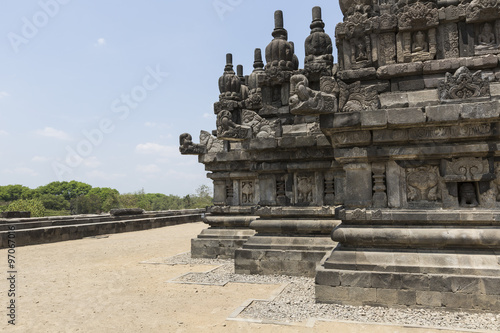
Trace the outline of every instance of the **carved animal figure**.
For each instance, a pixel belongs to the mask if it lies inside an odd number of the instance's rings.
[[[303,203],[312,202],[313,184],[313,183],[310,177],[297,177],[297,183],[298,201],[299,203]]]

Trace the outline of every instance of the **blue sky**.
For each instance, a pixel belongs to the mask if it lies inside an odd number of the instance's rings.
[[[243,64],[247,75],[253,68],[253,50],[257,47],[264,49],[272,39],[274,10],[284,10],[285,24],[302,65],[304,56],[303,42],[310,32],[312,6],[321,5],[327,31],[333,39],[335,26],[342,18],[337,1],[323,1],[199,0],[195,1],[125,0],[88,1],[78,0],[35,0],[9,1],[3,0],[0,15],[0,148],[0,185],[21,184],[33,188],[58,180],[78,180],[96,187],[113,187],[124,193],[143,189],[147,192],[182,195],[193,193],[198,186],[204,184],[211,186],[203,166],[197,162],[197,156],[181,156],[178,150],[178,137],[183,131],[191,134],[197,143],[200,130],[212,131],[215,127],[213,104],[218,98],[218,79],[223,71],[226,53],[233,52],[234,64]]]

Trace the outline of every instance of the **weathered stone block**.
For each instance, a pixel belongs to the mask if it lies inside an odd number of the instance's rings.
[[[377,296],[376,289],[374,288],[364,288],[350,287],[349,290],[349,297],[348,301],[352,304],[359,304],[372,303],[376,302]]]
[[[442,305],[448,308],[455,309],[464,309],[471,308],[473,307],[472,296],[468,294],[455,293],[451,292],[445,292],[447,293],[442,293]]]
[[[460,117],[460,114],[462,110],[462,105],[458,104],[442,104],[444,105],[429,106],[425,108],[425,113],[428,122],[439,122],[454,121],[458,121]]]
[[[427,307],[441,307],[442,305],[442,293],[438,292],[430,291],[417,291],[416,294],[416,304],[419,305]]]
[[[393,305],[398,303],[398,291],[394,289],[376,289],[376,302],[383,305]]]
[[[404,108],[409,106],[408,93],[390,92],[392,93],[388,93],[380,94],[379,96],[381,107],[382,108]]]
[[[340,79],[344,81],[349,81],[368,80],[375,79],[377,76],[377,72],[375,68],[371,67],[369,68],[365,68],[354,70],[349,70],[339,71],[338,74]]]
[[[398,78],[391,80],[397,83],[399,92],[400,91],[411,91],[420,90],[425,88],[425,84],[422,76],[415,76],[417,77],[403,78]]]
[[[401,279],[401,288],[404,289],[412,290],[417,291],[424,291],[429,290],[430,283],[429,278],[427,275],[419,274],[402,274]]]
[[[483,277],[482,280],[483,280],[484,288],[484,293],[487,295],[500,295],[500,278],[496,277]]]
[[[397,303],[401,305],[413,306],[416,305],[416,291],[406,290],[401,290],[397,291]]]
[[[397,274],[389,273],[383,273],[373,272],[372,275],[372,288],[392,289],[396,290],[401,288],[401,275]]]
[[[492,97],[499,97],[500,95],[500,83],[491,83],[490,86],[490,93]]]
[[[334,271],[318,270],[315,279],[316,284],[330,286],[340,286],[340,274],[338,271]]]
[[[323,285],[316,285],[315,290],[317,301],[321,303],[334,303],[342,301],[345,301],[349,299],[349,288],[339,287],[334,287]]]
[[[439,101],[438,90],[436,89],[432,90],[428,90],[408,92],[408,95],[409,107],[422,107],[439,104]]]
[[[377,71],[377,79],[390,79],[394,77],[409,76],[415,75],[419,75],[423,73],[423,62],[411,62],[413,63],[396,64],[392,64],[384,66],[379,67]]]
[[[350,127],[359,126],[361,123],[361,116],[359,112],[354,112],[350,113],[338,113],[334,114],[334,118],[333,125],[334,128],[343,127]]]
[[[482,119],[495,118],[500,116],[500,110],[498,102],[488,102],[484,103],[476,103],[464,104],[460,115],[462,119]]]
[[[422,123],[426,123],[426,118],[424,113],[423,113],[421,108],[403,108],[401,109],[391,109],[387,110],[388,118],[388,123],[395,125],[408,125]]]
[[[383,126],[387,125],[387,114],[386,110],[375,110],[377,111],[362,112],[361,115],[361,126],[368,127],[372,127]]]
[[[339,276],[340,278],[340,282],[341,286],[348,287],[371,288],[371,274],[367,272],[361,272],[357,271],[355,272],[347,271],[345,272],[340,272]]]

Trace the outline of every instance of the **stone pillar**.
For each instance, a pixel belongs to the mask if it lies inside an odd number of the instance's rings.
[[[372,173],[370,164],[366,163],[355,163],[344,166],[346,175],[346,182],[345,205],[350,208],[369,207],[372,205]]]

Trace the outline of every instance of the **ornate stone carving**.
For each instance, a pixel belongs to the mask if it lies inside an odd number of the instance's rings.
[[[378,109],[380,105],[379,97],[375,88],[371,86],[361,87],[361,83],[359,81],[349,85],[339,80],[338,84],[340,88],[339,101],[339,111],[342,112],[367,111],[372,111]]]
[[[241,182],[241,202],[244,206],[245,205],[253,204],[254,200],[254,185],[253,181],[249,181],[245,180]]]
[[[297,187],[297,203],[300,204],[304,204],[311,203],[313,202],[313,198],[314,180],[312,176],[297,175],[296,185]]]
[[[283,176],[277,178],[276,185],[276,193],[277,197],[276,200],[277,204],[281,206],[285,206],[287,204],[286,189],[286,184],[285,180]]]
[[[333,172],[329,172],[325,174],[324,187],[324,203],[327,205],[334,205],[335,201],[335,189],[334,176]]]
[[[407,168],[407,196],[408,202],[431,201],[439,201],[438,184],[439,180],[438,171],[438,167],[434,166],[423,166],[425,167],[413,168]]]
[[[293,71],[296,67],[294,63],[294,49],[288,40],[288,32],[284,28],[283,11],[275,11],[275,28],[272,34],[274,38],[272,42],[266,47],[266,59],[267,63],[265,67],[266,72],[272,69],[277,69],[287,71]]]
[[[482,80],[482,71],[477,71],[473,75],[467,67],[460,67],[453,76],[451,73],[446,73],[444,82],[441,83],[439,89],[441,101],[452,100],[462,100],[483,97],[490,97],[490,85],[488,80]]]
[[[242,85],[241,80],[236,74],[233,69],[233,65],[232,63],[233,59],[232,54],[226,54],[226,65],[224,70],[224,74],[219,79],[220,100],[232,100],[239,101],[245,98],[242,93]]]
[[[321,11],[321,7],[313,7],[313,21],[311,24],[311,33],[307,38],[305,42],[305,51],[306,55],[304,68],[311,78],[314,74],[321,75],[331,75],[333,66],[333,44],[329,35],[324,31],[325,24],[322,19]]]
[[[200,136],[200,144],[206,147],[207,153],[216,153],[223,152],[224,150],[224,145],[223,141],[218,139],[206,131],[201,131]]]
[[[378,38],[379,40],[379,65],[381,66],[389,64],[393,64],[396,63],[396,37],[394,33],[386,33],[384,34],[380,34]]]
[[[224,110],[218,114],[217,119],[217,137],[223,140],[234,141],[243,141],[249,139],[251,136],[251,127],[239,125],[234,123],[232,119],[233,115],[230,111]]]
[[[234,194],[234,190],[233,183],[229,181],[228,185],[227,183],[226,186],[226,204],[229,206],[233,205]]]
[[[500,163],[496,163],[495,166],[495,173],[496,179],[495,177],[494,183],[496,190],[496,200],[499,201],[500,201]]]
[[[252,129],[252,138],[275,138],[278,131],[280,124],[279,120],[270,121],[263,118],[259,116],[256,112],[249,110],[243,110],[242,115],[242,123],[243,125]]]
[[[491,20],[499,18],[500,12],[499,0],[473,0],[467,8],[466,13],[466,18],[467,22],[482,22]]]
[[[350,145],[356,144],[357,145],[367,145],[371,143],[372,136],[370,131],[358,131],[354,132],[345,132],[335,133],[335,135],[332,135],[332,139],[335,146]]]
[[[450,182],[475,182],[489,180],[494,179],[494,175],[490,174],[489,162],[487,159],[470,157],[465,157],[463,158],[452,159],[452,161],[444,161],[445,165],[445,181]]]
[[[423,3],[425,2],[418,2],[404,6],[399,12],[398,15],[398,27],[400,31],[411,30],[415,30],[428,28],[437,26],[439,23],[439,13],[437,9],[435,4],[431,2]]]
[[[314,91],[307,86],[309,86],[309,82],[306,76],[302,75],[295,75],[291,78],[290,101],[290,111],[292,114],[311,115],[317,115],[337,112],[337,101],[336,96],[327,94],[319,91]]]
[[[199,144],[194,144],[192,141],[192,136],[187,133],[183,133],[185,134],[181,134],[179,138],[180,144],[179,150],[181,154],[186,155],[199,155],[204,154],[207,152],[207,148],[205,145]]]
[[[438,38],[438,42],[440,46],[438,49],[439,50],[439,54],[441,58],[457,58],[460,56],[459,51],[459,35],[456,23],[447,23],[441,25],[439,31]]]
[[[387,203],[388,203],[387,199],[385,179],[386,175],[386,169],[385,164],[381,163],[372,163],[373,183],[373,208],[383,208],[387,207]]]
[[[476,191],[473,183],[461,183],[459,189],[460,206],[468,208],[476,207],[480,204],[479,203],[477,199]]]

